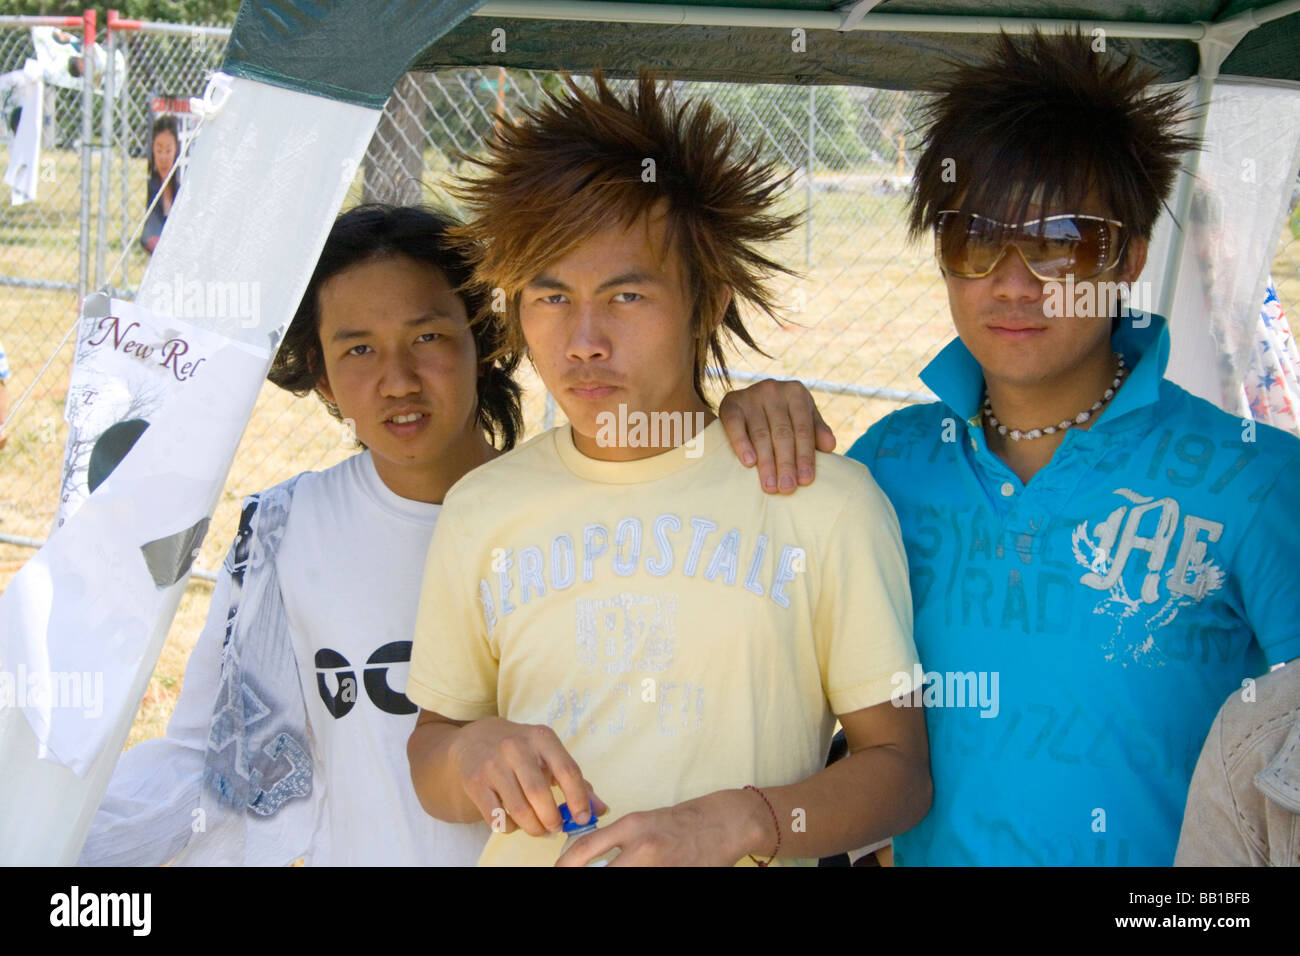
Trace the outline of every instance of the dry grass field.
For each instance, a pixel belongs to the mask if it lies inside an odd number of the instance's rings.
[[[819,176],[813,200],[810,244],[803,228],[769,253],[801,272],[800,278],[776,280],[781,300],[790,310],[782,327],[761,316],[750,322],[769,358],[752,354],[735,357],[733,369],[920,392],[919,370],[952,337],[943,290],[927,248],[907,243],[902,224],[903,196],[875,194],[859,185],[872,176]],[[53,520],[66,430],[62,416],[73,344],[55,347],[76,320],[76,293],[0,286],[0,331],[13,372],[8,389],[11,403],[29,386],[52,354],[56,360],[37,384],[12,427],[8,445],[0,454],[0,533],[44,539]],[[266,384],[243,439],[197,567],[217,570],[233,533],[241,497],[304,470],[328,467],[355,451],[315,398],[296,399]],[[25,207],[0,206],[0,274],[76,282],[79,162],[72,152],[53,151],[52,177],[38,202]],[[181,687],[185,661],[206,616],[212,585],[195,577],[188,588],[127,745],[162,734]],[[899,406],[894,402],[821,394],[818,399],[844,450],[874,421]],[[1285,305],[1296,322],[1300,292],[1300,242],[1288,236],[1273,270]],[[542,427],[545,394],[531,371],[526,371],[528,435]],[[32,552],[27,548],[0,543],[0,590]],[[144,160],[132,160],[128,208],[134,218],[144,209]],[[133,243],[128,251],[129,286],[134,286],[145,266],[145,256]],[[806,193],[801,185],[788,195],[790,207],[805,209]],[[116,185],[110,234],[119,234]],[[111,267],[122,251],[115,245],[108,258]],[[8,160],[0,146],[0,167]]]

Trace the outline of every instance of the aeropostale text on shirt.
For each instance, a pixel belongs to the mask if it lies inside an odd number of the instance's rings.
[[[492,574],[479,580],[480,597],[487,633],[492,634],[498,620],[533,599],[572,587],[580,573],[582,582],[591,582],[605,563],[616,576],[629,577],[641,568],[654,577],[667,578],[675,571],[691,579],[702,569],[703,579],[734,587],[744,566],[743,588],[757,597],[766,596],[783,609],[790,608],[790,599],[783,588],[806,568],[806,551],[795,545],[783,545],[778,553],[766,534],[757,533],[748,541],[736,527],[711,540],[720,526],[708,518],[693,515],[685,525],[677,514],[661,513],[651,522],[648,536],[640,518],[624,516],[611,530],[603,523],[584,524],[580,537],[566,532],[554,536],[546,548],[534,544],[519,548],[500,548],[492,553]],[[682,529],[690,524],[689,545]],[[678,548],[686,545],[680,564]]]

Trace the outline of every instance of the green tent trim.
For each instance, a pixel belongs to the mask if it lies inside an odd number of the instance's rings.
[[[599,65],[613,76],[630,76],[646,65],[679,79],[758,83],[855,85],[923,91],[949,61],[982,57],[998,29],[1023,30],[1032,22],[1101,28],[1119,52],[1139,58],[1165,82],[1184,81],[1204,70],[1197,42],[1215,36],[1229,56],[1211,72],[1257,79],[1300,82],[1300,0],[1178,0],[988,3],[977,0],[889,0],[846,3],[841,0],[712,0],[706,3],[594,2],[461,0],[316,3],[298,0],[242,4],[222,69],[227,73],[379,109],[404,71],[474,66],[586,72]]]

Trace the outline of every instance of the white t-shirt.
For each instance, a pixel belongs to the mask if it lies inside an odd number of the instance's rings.
[[[486,824],[447,824],[429,817],[420,806],[411,784],[405,746],[419,713],[404,696],[422,569],[440,506],[401,498],[383,484],[367,451],[324,471],[302,475],[297,484],[276,564],[306,705],[312,745],[314,818],[303,814],[302,851],[312,865],[473,865],[490,832]],[[102,865],[165,863],[190,840],[193,809],[198,806],[206,743],[217,685],[230,589],[229,576],[222,572],[204,628],[187,668],[183,691],[165,738],[143,743],[122,755],[79,862]]]

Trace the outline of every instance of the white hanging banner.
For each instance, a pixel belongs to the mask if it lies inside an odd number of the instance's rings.
[[[380,112],[218,73],[203,102],[203,128],[186,167],[186,188],[179,193],[133,305],[97,296],[87,299],[67,415],[77,447],[68,446],[63,523],[0,595],[0,676],[10,689],[0,712],[0,864],[73,864],[144,694],[191,568],[272,357],[294,312],[377,123]]]
[[[236,344],[207,328],[171,317],[162,318],[136,304],[96,294],[87,298],[83,310],[64,414],[69,427],[56,528],[61,527],[111,472],[175,396],[185,390],[213,391],[203,387],[203,380],[234,374],[238,380],[249,380],[240,367],[247,366],[256,381],[270,350]],[[255,322],[260,298],[255,284],[242,284],[192,283],[189,291],[177,276],[175,314],[219,314],[229,310],[242,311]],[[172,293],[164,286],[154,288],[167,297]]]
[[[46,83],[68,89],[81,90],[83,83],[85,51],[81,37],[50,25],[31,27],[31,40]],[[95,94],[102,93],[103,79],[108,63],[107,50],[96,42],[91,48],[93,59]],[[123,52],[117,49],[114,59],[117,91],[125,88],[126,62]]]
[[[20,111],[20,119],[12,134],[9,150],[10,154],[3,178],[4,183],[11,187],[11,205],[20,205],[37,200],[41,150],[41,130],[43,125],[44,83],[41,69],[37,61],[28,58],[23,69],[0,76],[0,102],[3,106],[4,116],[0,121],[8,133],[7,122],[13,110]]]
[[[104,743],[112,724],[102,719],[103,701],[125,699],[145,648],[138,635],[150,633],[168,590],[185,581],[224,483],[230,449],[238,445],[271,356],[270,349],[238,342],[204,328],[157,316],[128,302],[90,296],[83,314],[81,342],[66,409],[70,430],[65,478],[65,515],[79,518],[62,526],[12,581],[0,610],[0,659],[22,664],[29,693],[6,697],[4,677],[0,677],[0,705],[20,705],[41,742],[38,752],[83,775]]]

